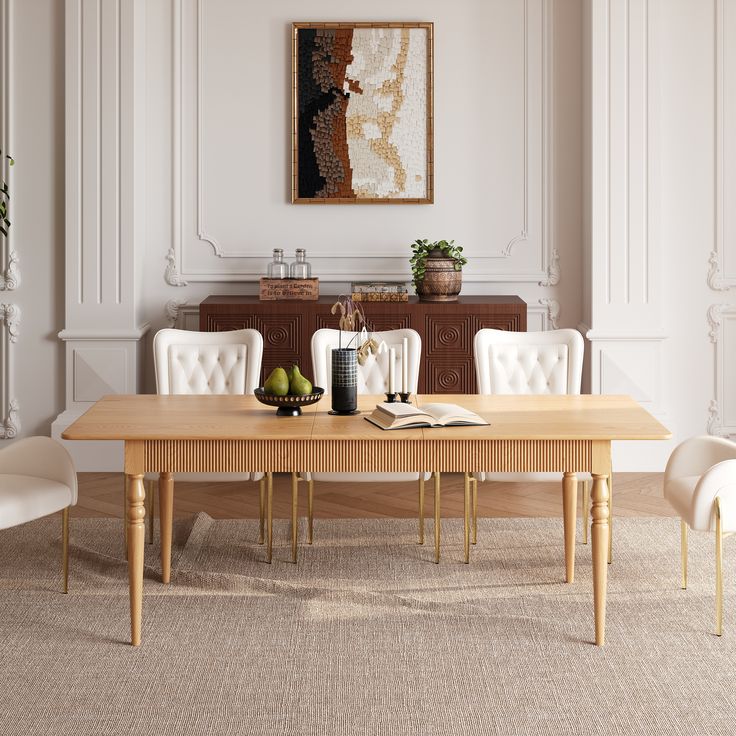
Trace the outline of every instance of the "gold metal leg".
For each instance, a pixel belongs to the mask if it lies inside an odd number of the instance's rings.
[[[174,482],[172,473],[161,473],[159,477],[159,507],[160,529],[160,553],[162,582],[166,584],[170,583],[172,542],[173,534],[173,508]]]
[[[464,513],[463,517],[464,523],[464,560],[465,564],[469,564],[470,544],[470,480],[468,472],[464,473]]]
[[[687,577],[688,555],[688,527],[684,520],[681,519],[680,523],[681,527],[681,589],[687,589]]]
[[[147,538],[148,544],[153,544],[154,538],[154,523],[155,501],[155,489],[154,482],[151,480],[146,482],[146,512]]]
[[[298,532],[298,477],[297,473],[291,473],[292,487],[292,508],[291,521],[292,555],[292,562],[296,564],[297,560]]]
[[[266,526],[267,540],[267,561],[270,565],[272,561],[272,549],[273,537],[272,514],[273,480],[273,474],[269,472],[267,475],[267,503],[266,510],[267,522]]]
[[[594,474],[591,494],[592,506],[591,512],[592,520],[591,531],[595,620],[595,638],[597,646],[603,646],[605,642],[605,626],[607,579],[608,521],[608,485],[605,475]]]
[[[588,544],[588,532],[590,521],[590,483],[587,481],[583,481],[583,525],[582,523],[583,531],[583,544]]]
[[[574,583],[575,553],[576,518],[577,498],[577,479],[575,473],[565,472],[563,476],[562,486],[563,496],[564,552],[565,550],[566,583]]]
[[[723,610],[723,580],[722,559],[723,553],[722,544],[723,540],[720,499],[716,496],[715,505],[716,527],[716,635],[722,636]]]
[[[424,510],[425,484],[424,475],[420,473],[419,482],[419,517],[418,521],[419,525],[419,531],[418,544],[423,545],[424,543]]]
[[[608,477],[608,488],[609,492],[608,501],[609,523],[608,538],[608,547],[607,560],[608,564],[612,564],[613,554],[612,546],[613,542],[613,516],[612,509],[613,511],[612,500],[613,495],[612,478],[612,472]]]
[[[145,528],[145,490],[142,473],[129,476],[127,499],[128,537],[128,555],[131,623],[131,644],[139,647],[141,640],[143,575],[144,563]]]
[[[477,525],[478,515],[477,511],[478,493],[478,479],[471,476],[470,481],[472,488],[472,543],[473,545],[477,544]]]
[[[265,511],[265,487],[266,481],[264,476],[259,482],[259,534],[258,543],[263,545],[264,541]]]
[[[307,501],[308,511],[308,544],[313,544],[313,510],[314,488],[314,481],[311,479],[307,481],[308,495]]]
[[[69,560],[68,548],[69,542],[69,507],[65,507],[62,512],[62,563],[63,585],[63,592],[68,594],[68,582]]]
[[[441,523],[440,518],[440,486],[441,480],[439,472],[434,472],[434,505],[435,525],[435,563],[438,564],[440,560]]]

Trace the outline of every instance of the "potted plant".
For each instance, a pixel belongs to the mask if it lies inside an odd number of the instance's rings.
[[[463,247],[454,245],[454,241],[441,240],[436,242],[431,242],[426,239],[418,239],[411,245],[412,251],[412,256],[410,260],[414,286],[419,297],[424,301],[456,301],[461,290],[462,284],[462,267],[467,263],[467,259],[462,255]]]

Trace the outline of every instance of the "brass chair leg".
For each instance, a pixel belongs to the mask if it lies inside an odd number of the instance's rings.
[[[424,508],[425,484],[424,475],[420,473],[419,482],[419,498],[418,502],[419,508],[419,517],[418,521],[419,525],[419,529],[418,544],[423,545],[424,543]]]
[[[687,588],[688,569],[687,571],[688,563],[688,527],[684,520],[681,519],[680,523],[681,527],[681,587],[684,591]]]
[[[64,594],[68,593],[68,582],[69,560],[68,548],[69,542],[69,507],[65,507],[62,512],[62,563],[63,585],[63,592]]]
[[[435,530],[435,563],[438,564],[440,560],[441,523],[440,518],[440,488],[441,480],[439,472],[434,472],[434,500]]]
[[[473,545],[477,544],[477,525],[478,515],[477,511],[478,493],[478,479],[471,476],[470,481],[472,489],[472,543]]]
[[[716,497],[715,504],[716,526],[716,635],[722,636],[723,610],[723,581],[722,558],[723,553],[722,546],[723,537],[720,504],[720,499]]]
[[[469,564],[470,544],[470,480],[468,472],[464,473],[464,514],[463,512],[464,530],[463,540],[464,544],[464,560],[465,564]]]
[[[292,503],[291,526],[292,560],[295,565],[297,561],[298,531],[298,483],[299,479],[297,473],[291,473],[292,485]]]
[[[273,518],[272,514],[273,480],[273,475],[270,471],[267,475],[267,496],[266,517],[267,549],[266,558],[269,565],[272,561],[273,526],[272,523]]]
[[[308,495],[307,501],[308,511],[308,544],[313,544],[313,509],[314,487],[314,481],[311,479],[307,481]]]
[[[590,485],[589,481],[583,481],[583,525],[582,523],[583,531],[583,544],[588,544],[588,539],[590,519]],[[609,525],[610,523],[610,517],[609,519]]]
[[[612,500],[613,496],[612,477],[612,472],[608,477],[608,482],[609,494],[608,501],[609,523],[608,552],[608,557],[607,561],[609,565],[612,564],[613,554],[613,511]]]
[[[265,476],[259,482],[259,533],[258,544],[264,544],[265,513],[265,487],[266,481]]]
[[[155,502],[155,489],[154,482],[151,480],[146,483],[146,496],[145,500],[146,514],[145,518],[147,526],[147,532],[148,544],[153,544],[154,538],[154,524]]]

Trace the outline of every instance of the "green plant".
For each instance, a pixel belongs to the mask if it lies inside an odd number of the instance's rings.
[[[454,260],[454,270],[461,271],[463,266],[467,264],[467,259],[462,255],[463,247],[454,245],[454,240],[450,241],[443,240],[431,242],[426,239],[418,239],[411,245],[412,253],[410,260],[413,282],[415,288],[424,279],[426,268],[426,259],[433,250],[438,250],[445,256]]]

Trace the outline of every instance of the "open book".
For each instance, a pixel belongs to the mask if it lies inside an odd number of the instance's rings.
[[[438,403],[426,404],[419,408],[411,404],[382,402],[378,404],[372,414],[364,418],[383,429],[389,430],[394,429],[424,427],[439,427],[463,425],[488,425],[488,422],[478,415],[456,404],[444,403]]]

